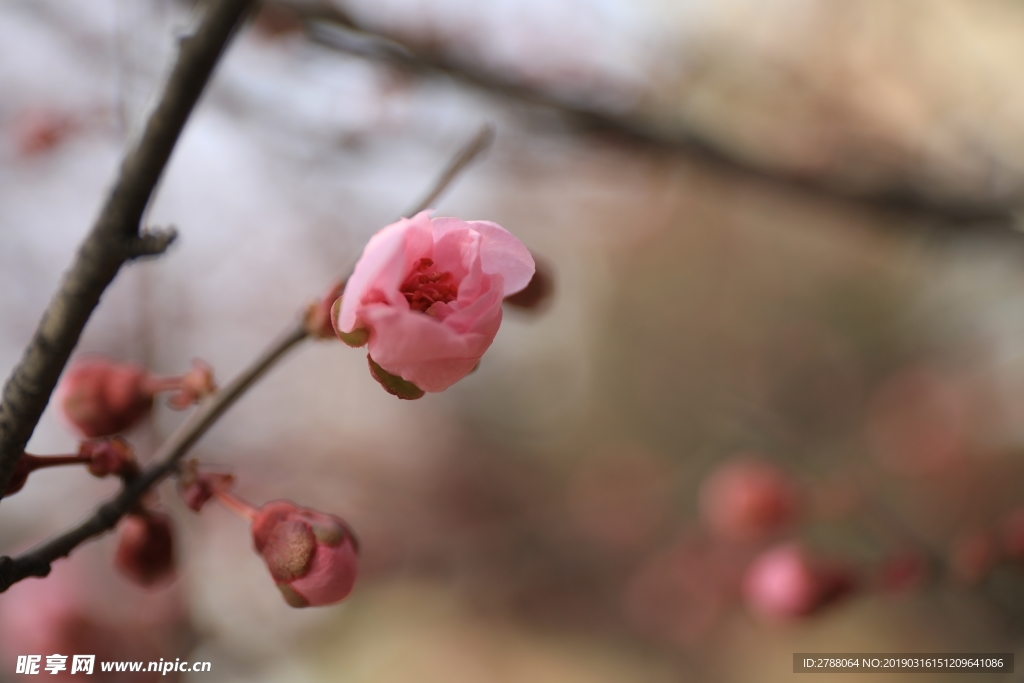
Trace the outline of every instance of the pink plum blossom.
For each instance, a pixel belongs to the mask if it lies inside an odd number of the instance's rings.
[[[339,602],[351,592],[357,575],[358,563],[358,546],[354,534],[345,522],[336,516],[297,506],[290,501],[280,500],[265,504],[255,514],[252,521],[252,532],[256,549],[263,558],[274,580],[288,604],[294,607],[319,606]]]
[[[525,288],[535,272],[535,263],[528,249],[508,231],[493,222],[429,217],[429,212],[422,212],[410,219],[404,218],[382,229],[370,239],[346,286],[342,301],[336,313],[335,327],[341,338],[352,346],[368,342],[369,355],[379,367],[427,392],[441,392],[471,372],[493,341],[502,320],[502,299]]]

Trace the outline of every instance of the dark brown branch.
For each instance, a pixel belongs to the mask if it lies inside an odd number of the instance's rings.
[[[17,462],[35,428],[62,371],[102,293],[127,260],[163,252],[174,238],[173,230],[140,235],[140,224],[144,211],[188,117],[231,36],[252,0],[217,0],[211,4],[195,34],[182,40],[178,59],[160,99],[136,145],[125,155],[118,178],[96,221],[46,310],[21,360],[5,384],[0,405],[0,492],[6,488]]]
[[[0,556],[0,593],[27,577],[42,577],[48,575],[53,562],[68,555],[79,545],[114,528],[120,519],[134,508],[147,491],[177,469],[178,462],[233,403],[292,348],[309,336],[305,316],[301,316],[294,326],[287,331],[232,382],[216,394],[195,413],[159,448],[152,458],[153,464],[136,477],[127,480],[118,495],[99,507],[93,514],[77,526],[14,558]],[[465,169],[487,149],[494,137],[493,127],[487,124],[451,160],[424,201],[408,215],[417,213],[442,194]]]
[[[305,326],[301,320],[285,333],[232,382],[216,394],[185,422],[157,451],[152,458],[155,464],[147,468],[115,497],[101,506],[81,524],[15,558],[0,557],[0,593],[26,577],[40,577],[48,575],[52,562],[67,556],[79,545],[114,528],[118,521],[133,508],[144,493],[175,470],[178,462],[227,409],[289,350],[308,336]]]
[[[303,24],[309,39],[330,49],[386,64],[424,77],[440,75],[497,95],[555,110],[581,130],[612,133],[639,146],[665,151],[680,151],[777,184],[837,197],[857,200],[886,209],[928,214],[941,220],[938,230],[955,234],[968,225],[973,235],[983,231],[998,237],[1019,240],[1012,214],[1014,201],[926,194],[908,184],[873,190],[846,188],[825,178],[756,164],[723,148],[713,140],[681,127],[665,126],[643,116],[611,112],[592,102],[551,89],[535,87],[507,73],[485,67],[481,63],[452,56],[436,41],[404,42],[407,36],[396,36],[359,24],[333,4],[306,0],[267,0],[272,4],[293,13]]]

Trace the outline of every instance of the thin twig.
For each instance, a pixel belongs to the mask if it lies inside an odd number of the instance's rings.
[[[155,463],[126,483],[119,494],[99,507],[91,516],[77,526],[14,558],[0,556],[0,593],[27,577],[42,577],[48,575],[53,562],[68,555],[79,545],[114,528],[120,519],[137,505],[138,500],[151,488],[176,470],[177,464],[218,419],[261,377],[291,349],[310,335],[302,315],[296,323],[258,357],[235,379],[199,408],[154,454],[151,460]],[[487,148],[494,136],[493,127],[486,126],[456,154],[440,176],[427,198],[408,215],[413,215],[440,196],[463,171]]]
[[[438,178],[430,192],[415,206],[405,215],[410,217],[430,207],[437,198],[447,189],[454,179],[458,176],[485,152],[491,145],[495,138],[495,128],[492,124],[488,123],[483,125],[473,139],[463,146]]]
[[[136,257],[158,255],[174,240],[174,231],[140,233],[140,220],[187,119],[227,43],[252,0],[216,0],[207,11],[195,34],[182,40],[178,59],[156,108],[150,116],[142,136],[124,158],[118,178],[99,215],[44,314],[21,359],[4,386],[0,409],[0,491],[5,491],[17,463],[36,426],[63,369],[101,295],[125,263]]]

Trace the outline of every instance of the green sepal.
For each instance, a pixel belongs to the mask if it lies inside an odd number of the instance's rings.
[[[343,332],[338,329],[338,318],[343,297],[339,297],[332,305],[331,310],[331,322],[336,334],[341,341],[352,348],[358,348],[364,346],[367,342],[369,338],[369,331],[365,328],[357,328],[349,332]]]
[[[414,384],[400,377],[387,372],[368,355],[367,357],[371,373],[375,380],[389,393],[396,396],[401,399],[409,400],[413,400],[421,398],[425,392]]]

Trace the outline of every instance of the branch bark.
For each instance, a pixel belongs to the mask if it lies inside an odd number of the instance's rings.
[[[172,243],[174,231],[139,232],[142,216],[188,117],[201,94],[223,50],[250,5],[252,0],[215,0],[208,9],[195,33],[181,42],[179,56],[160,99],[136,145],[125,156],[116,183],[50,303],[22,357],[5,384],[0,405],[0,492],[6,489],[14,468],[35,428],[62,371],[102,293],[125,263],[137,257],[159,255]]]

